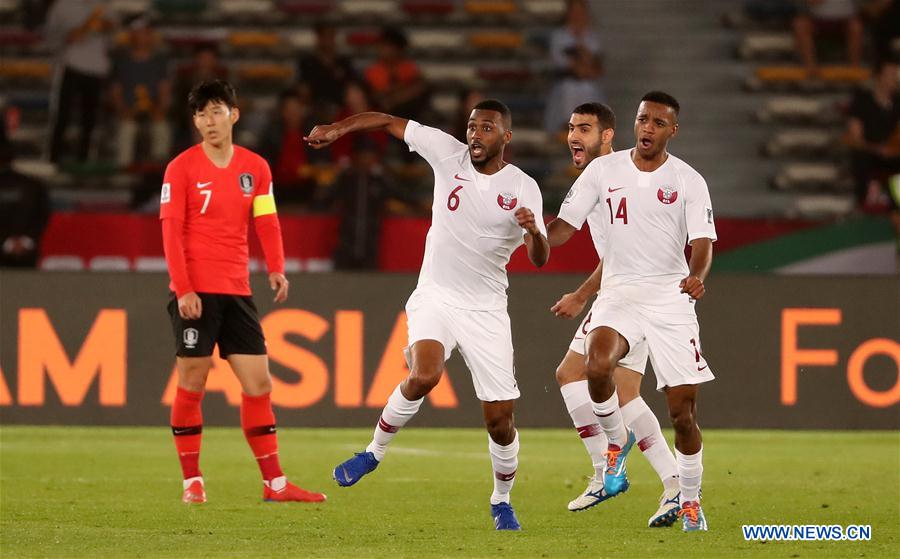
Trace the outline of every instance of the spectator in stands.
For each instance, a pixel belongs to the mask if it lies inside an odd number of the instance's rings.
[[[357,78],[350,58],[338,54],[335,26],[325,23],[320,23],[315,25],[316,45],[312,54],[302,57],[299,63],[298,70],[299,78],[309,89],[314,112],[325,120],[329,121],[334,120],[334,114],[343,95],[348,82]]]
[[[218,49],[215,44],[205,43],[197,46],[191,62],[178,68],[174,82],[173,91],[171,118],[174,123],[174,130],[176,151],[180,151],[200,142],[200,136],[192,122],[192,117],[188,102],[188,94],[196,83],[218,79],[228,80],[228,69],[221,63]]]
[[[306,132],[304,124],[308,115],[308,109],[301,96],[293,89],[281,92],[277,111],[262,137],[260,153],[268,161],[272,171],[273,180],[277,188],[277,197],[280,202],[305,205],[310,203],[315,192],[315,178],[310,163],[310,155],[302,138]]]
[[[544,123],[546,131],[554,133],[560,132],[566,125],[571,114],[571,108],[590,101],[605,101],[606,97],[602,82],[603,70],[603,50],[600,36],[591,29],[589,6],[585,0],[568,0],[565,26],[553,32],[550,42],[550,55],[556,81],[549,95],[545,111]]]
[[[333,120],[338,121],[355,114],[374,110],[368,93],[364,85],[357,81],[351,81],[346,84],[343,95],[343,106]],[[332,160],[340,166],[349,166],[352,159],[353,141],[355,136],[344,136],[332,143],[330,147]],[[373,145],[378,149],[379,160],[383,157],[388,145],[388,135],[382,131],[373,131],[357,134],[366,136],[371,140]]]
[[[814,77],[818,72],[816,45],[815,38],[817,34],[844,32],[846,36],[846,50],[849,63],[853,66],[860,66],[862,53],[863,26],[854,0],[804,0],[798,15],[794,18],[792,26],[799,55],[809,77]]]
[[[141,16],[130,23],[127,49],[115,55],[111,92],[113,105],[117,118],[118,131],[116,160],[119,168],[128,168],[134,160],[140,125],[148,124],[151,140],[148,152],[153,161],[162,162],[170,156],[172,144],[172,128],[168,118],[171,105],[171,82],[168,72],[168,58],[158,50],[157,37],[147,18]]]
[[[859,90],[855,93],[848,111],[849,116],[847,138],[852,151],[852,165],[855,184],[855,192],[858,203],[865,208],[873,208],[888,202],[882,192],[886,189],[890,176],[900,173],[900,95],[897,90],[897,64],[892,61],[884,60],[877,63],[872,86]]]
[[[862,12],[866,19],[872,35],[872,40],[875,50],[876,59],[883,60],[896,56],[892,43],[900,38],[900,0],[867,0],[862,6]]]
[[[427,107],[429,95],[418,66],[406,53],[408,40],[401,30],[391,27],[382,29],[378,45],[379,58],[365,70],[365,79],[380,109],[386,112],[406,118],[418,119]]]
[[[0,128],[0,267],[35,267],[38,259],[40,240],[49,217],[49,202],[44,184],[13,169],[14,152],[4,124]]]
[[[394,183],[385,173],[380,163],[381,150],[369,135],[355,135],[350,138],[352,142],[352,165],[343,170],[330,192],[329,200],[340,217],[339,239],[334,256],[335,268],[345,270],[377,269],[381,223],[387,204],[397,196],[397,189]]]
[[[57,52],[57,66],[53,89],[49,158],[51,162],[58,163],[62,159],[66,131],[77,103],[80,113],[80,132],[76,154],[78,161],[86,161],[91,145],[91,136],[95,126],[104,82],[109,73],[111,65],[108,50],[111,32],[115,29],[116,22],[107,9],[107,2],[100,0],[57,0],[49,10],[45,33],[46,41]]]

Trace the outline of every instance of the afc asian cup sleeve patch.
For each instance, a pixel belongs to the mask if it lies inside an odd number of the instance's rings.
[[[171,183],[163,183],[161,188],[160,203],[163,204],[171,202]]]
[[[705,208],[705,215],[706,223],[711,224],[713,224],[713,210],[711,207],[707,206]]]

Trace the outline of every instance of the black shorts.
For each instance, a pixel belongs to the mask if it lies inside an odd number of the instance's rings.
[[[202,303],[201,319],[187,320],[180,317],[176,295],[173,292],[170,296],[168,307],[175,337],[176,355],[182,357],[204,357],[212,355],[214,347],[218,344],[220,357],[225,358],[230,354],[262,355],[267,354],[264,335],[258,318],[258,312],[250,296],[198,293]]]

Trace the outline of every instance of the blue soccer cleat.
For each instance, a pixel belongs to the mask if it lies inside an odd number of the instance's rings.
[[[379,463],[372,452],[362,452],[356,454],[346,461],[334,468],[333,477],[341,487],[346,487],[351,486],[358,482],[362,477],[376,469]]]
[[[684,532],[697,531],[708,531],[708,526],[705,517],[698,501],[690,501],[682,504],[681,510],[678,514],[682,519],[682,528]]]
[[[676,488],[664,491],[660,499],[660,506],[656,512],[648,521],[648,527],[667,527],[673,525],[676,521],[681,508],[680,501],[680,491]]]
[[[521,530],[521,526],[510,503],[501,503],[491,505],[491,514],[493,518],[496,530],[512,530],[517,531]]]
[[[633,431],[628,431],[628,437],[624,446],[620,448],[616,445],[610,444],[607,453],[607,467],[604,473],[604,484],[605,492],[610,496],[614,496],[624,492],[629,488],[629,482],[626,475],[626,460],[629,453],[635,443],[635,437]]]

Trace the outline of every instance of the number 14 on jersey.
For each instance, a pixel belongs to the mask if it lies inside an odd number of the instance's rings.
[[[627,210],[627,199],[623,196],[620,200],[615,211],[613,209],[613,202],[611,198],[607,198],[606,201],[609,208],[610,216],[610,224],[614,224],[615,219],[621,219],[624,225],[628,223]]]

